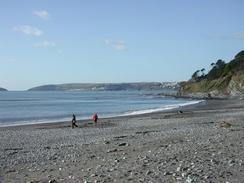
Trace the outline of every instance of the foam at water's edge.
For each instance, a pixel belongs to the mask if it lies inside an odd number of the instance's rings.
[[[192,101],[184,103],[171,105],[167,105],[160,108],[149,109],[143,110],[134,111],[125,113],[121,115],[118,116],[128,116],[135,115],[144,114],[156,112],[165,111],[169,110],[174,109],[185,106],[198,104],[204,101],[205,100],[201,100],[197,101]]]

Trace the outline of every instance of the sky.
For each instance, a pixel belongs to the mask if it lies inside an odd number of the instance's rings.
[[[0,86],[10,90],[25,90],[39,85],[69,83],[94,83],[145,82],[179,81],[188,80],[196,70],[204,68],[208,71],[212,62],[222,59],[228,62],[240,51],[244,49],[244,0],[238,0],[157,0],[28,0],[0,0]]]

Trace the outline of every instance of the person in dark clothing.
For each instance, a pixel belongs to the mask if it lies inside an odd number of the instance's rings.
[[[72,124],[71,123],[72,127],[72,128],[77,127],[78,127],[76,123],[77,121],[76,122],[76,117],[73,113],[73,117],[71,122]]]

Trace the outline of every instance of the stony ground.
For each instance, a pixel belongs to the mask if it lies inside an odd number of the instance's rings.
[[[175,111],[130,117],[103,119],[96,125],[88,121],[80,123],[79,128],[71,129],[67,123],[0,128],[0,182],[188,182],[244,182],[244,100],[222,100],[216,101],[212,100],[201,106],[184,108],[182,114]]]

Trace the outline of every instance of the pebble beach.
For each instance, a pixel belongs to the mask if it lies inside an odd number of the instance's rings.
[[[70,122],[3,127],[0,128],[0,182],[41,183],[50,182],[80,182],[84,183],[93,182],[188,182],[244,182],[244,99],[230,99],[228,100],[208,100],[198,105],[189,106],[169,111],[146,114],[141,115],[99,119],[97,125],[88,120],[78,121],[78,128],[71,129]]]

